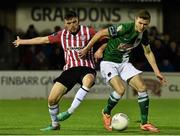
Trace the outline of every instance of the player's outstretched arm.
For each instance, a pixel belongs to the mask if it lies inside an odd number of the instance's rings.
[[[159,70],[159,69],[156,62],[153,52],[151,50],[150,45],[146,46],[143,45],[144,53],[146,57],[154,72],[156,76],[162,84],[166,84],[167,82],[167,81],[164,76],[163,76]]]
[[[42,37],[38,37],[30,39],[20,39],[20,38],[18,35],[17,38],[13,43],[14,46],[17,47],[21,45],[34,45],[45,44],[49,43],[49,41],[48,36]]]

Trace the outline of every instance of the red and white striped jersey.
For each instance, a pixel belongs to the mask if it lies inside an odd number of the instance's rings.
[[[64,70],[70,69],[69,68],[81,66],[85,66],[93,68],[95,68],[95,66],[93,54],[93,49],[90,50],[87,54],[86,58],[84,59],[80,59],[78,56],[78,51],[86,46],[90,40],[95,34],[95,30],[86,26],[80,25],[80,27],[79,32],[75,35],[74,35],[70,33],[65,29],[63,29],[63,30],[48,36],[50,43],[57,43],[62,46],[62,47],[64,51],[64,56],[66,64],[65,63]]]

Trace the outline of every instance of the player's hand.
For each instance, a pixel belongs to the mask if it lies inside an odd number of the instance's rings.
[[[103,58],[103,50],[98,49],[95,53],[94,55],[95,61],[96,62],[98,62],[98,60]]]
[[[161,73],[157,73],[156,76],[159,80],[162,85],[166,85],[167,84],[167,80],[165,78]]]
[[[18,47],[20,44],[20,40],[21,40],[19,36],[17,36],[17,38],[13,43],[14,47]]]
[[[85,58],[88,51],[88,49],[86,47],[82,49],[78,52],[78,55],[80,59],[84,59]]]

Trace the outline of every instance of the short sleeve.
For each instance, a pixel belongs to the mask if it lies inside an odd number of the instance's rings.
[[[96,30],[92,27],[89,28],[90,34],[91,39],[96,33]]]
[[[48,38],[51,44],[56,43],[60,44],[61,43],[60,39],[61,41],[60,35],[61,37],[61,31],[57,32],[56,32],[48,36]]]
[[[126,29],[125,24],[121,24],[119,25],[113,25],[109,27],[108,28],[109,33],[110,37],[115,37],[119,34],[117,33],[122,33],[120,34],[124,33],[125,29],[126,31],[125,27]]]
[[[148,32],[147,30],[143,32],[143,37],[141,43],[146,46],[149,45]]]

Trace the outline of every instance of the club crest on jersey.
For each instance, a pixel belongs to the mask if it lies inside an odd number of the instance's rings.
[[[85,35],[81,35],[80,38],[81,41],[84,41],[85,39]]]
[[[139,45],[141,41],[141,39],[139,38],[137,38],[134,44],[135,47]]]

